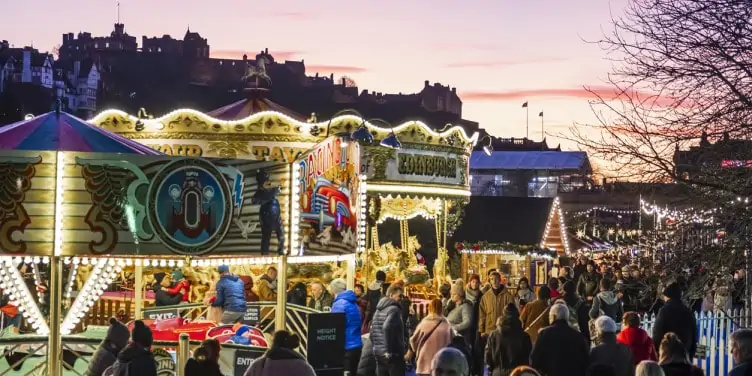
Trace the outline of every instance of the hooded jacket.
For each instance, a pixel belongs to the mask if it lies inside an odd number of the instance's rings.
[[[357,304],[357,297],[353,290],[346,290],[337,295],[332,306],[331,313],[345,313],[346,322],[345,329],[345,350],[349,351],[363,346],[360,330],[361,326],[361,321],[360,310]]]
[[[137,344],[132,343],[128,345],[118,354],[116,362],[109,368],[109,372],[105,372],[105,375],[118,376],[124,375],[133,376],[156,376],[157,370],[157,364],[151,352],[147,349]]]
[[[244,286],[244,290],[245,298],[246,302],[258,302],[259,298],[257,294],[253,291],[254,284],[253,279],[249,276],[244,275],[239,277],[242,282],[243,280]]]
[[[384,296],[378,303],[371,325],[370,332],[374,355],[379,356],[383,356],[387,354],[394,356],[403,356],[406,351],[404,330],[405,326],[402,320],[401,309],[400,303]]]
[[[651,339],[646,331],[640,328],[636,328],[626,327],[617,336],[617,342],[630,347],[634,358],[635,365],[639,364],[642,361],[649,360],[656,361],[657,359],[652,339]]]
[[[302,376],[316,376],[313,369],[300,354],[292,350],[284,348],[273,348],[268,350],[264,356],[252,362],[250,366],[243,375],[246,376],[279,376],[283,375]]]
[[[93,355],[88,368],[84,376],[101,376],[105,370],[116,362],[118,354],[125,348],[128,343],[130,335],[129,329],[126,326],[114,319],[111,319],[109,328],[105,338]]]
[[[239,278],[238,276],[225,274],[221,276],[217,283],[216,292],[216,299],[211,305],[217,307],[223,307],[225,311],[234,312],[246,312],[246,306],[244,284]]]
[[[591,319],[597,319],[600,315],[605,315],[613,319],[615,323],[620,323],[623,315],[623,306],[617,295],[611,291],[603,291],[598,293],[593,300],[589,315]]]

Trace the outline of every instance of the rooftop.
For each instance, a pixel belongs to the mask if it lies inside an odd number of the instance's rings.
[[[470,161],[470,170],[563,170],[578,171],[586,173],[592,172],[588,157],[586,152],[578,151],[493,151],[490,156],[483,152],[476,151],[472,153]]]

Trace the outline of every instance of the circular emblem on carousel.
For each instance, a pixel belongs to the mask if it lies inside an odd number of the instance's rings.
[[[206,160],[189,158],[178,160],[168,164],[159,171],[154,178],[148,192],[148,216],[151,225],[161,242],[176,253],[194,255],[209,252],[222,241],[231,224],[232,206],[230,187],[221,172],[212,164]]]

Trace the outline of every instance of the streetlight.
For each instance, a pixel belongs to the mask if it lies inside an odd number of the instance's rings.
[[[483,150],[487,156],[491,156],[493,152],[493,147],[492,143],[493,139],[490,135],[486,135],[478,142],[482,142],[485,138],[488,138],[488,144],[483,146]]]

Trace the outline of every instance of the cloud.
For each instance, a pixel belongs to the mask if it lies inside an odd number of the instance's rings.
[[[267,14],[268,17],[281,18],[300,20],[314,18],[315,14],[311,12],[299,11],[281,11],[277,12],[271,12]]]
[[[248,59],[254,59],[255,57],[261,50],[256,51],[236,50],[211,50],[211,58],[228,59],[241,59],[244,54],[248,55]],[[303,54],[303,51],[268,51],[274,57],[276,61],[292,60],[294,58]]]
[[[594,100],[600,98],[607,101],[622,98],[629,97],[639,100],[648,100],[655,101],[655,105],[670,106],[676,102],[675,98],[665,97],[660,97],[650,93],[634,91],[625,93],[620,93],[611,87],[597,86],[592,86],[587,88],[558,88],[503,91],[471,91],[460,93],[461,99],[465,101],[523,101],[533,98],[573,98],[590,100]]]
[[[561,57],[538,57],[538,58],[499,60],[479,61],[472,61],[452,63],[445,66],[448,68],[495,68],[502,67],[525,64],[531,64],[555,62],[561,61],[565,61],[568,59]]]
[[[306,65],[306,71],[309,72],[325,74],[336,73],[361,73],[366,71],[368,69],[361,67],[352,66],[334,65],[317,65]]]

